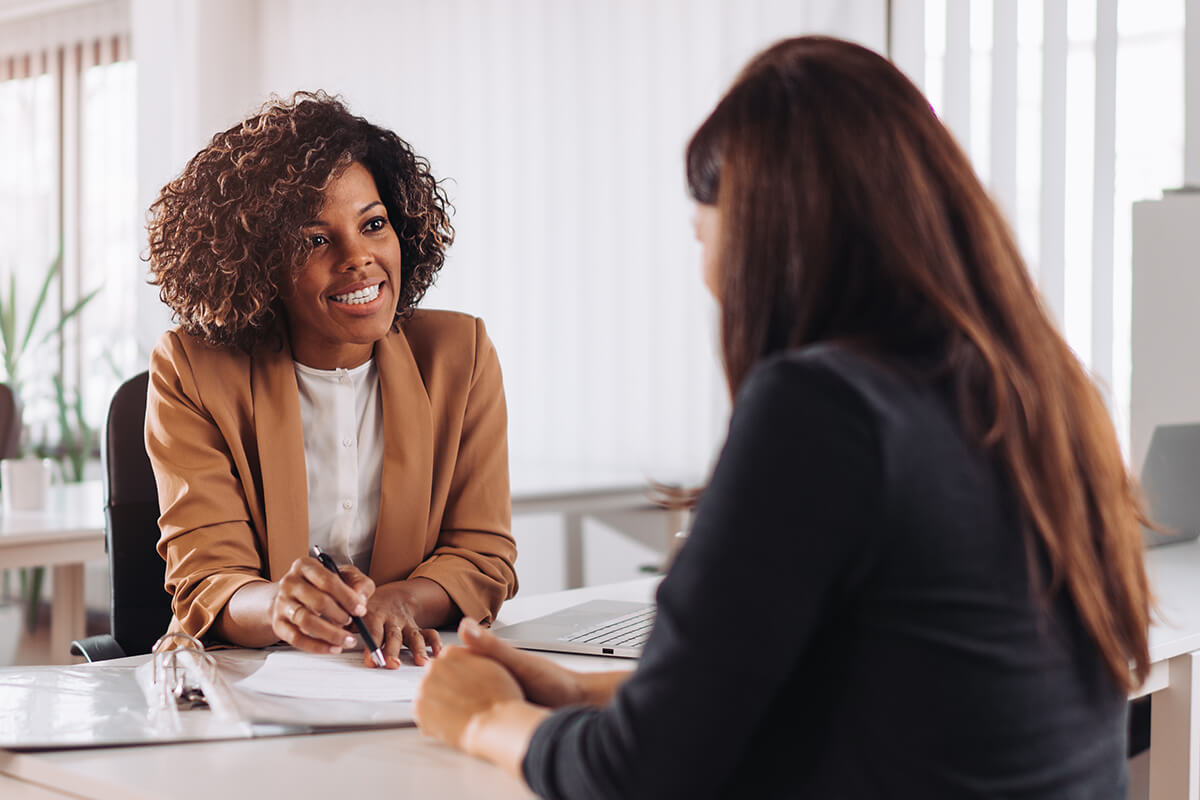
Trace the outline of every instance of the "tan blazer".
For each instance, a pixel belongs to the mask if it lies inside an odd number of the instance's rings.
[[[151,357],[145,441],[155,473],[161,509],[159,552],[166,561],[166,589],[173,594],[174,629],[199,637],[207,632],[234,592],[248,582],[278,579],[308,548],[307,483],[297,381],[286,336],[260,346],[251,354],[211,347],[178,329],[165,333]],[[463,314],[420,310],[375,346],[385,434],[381,503],[369,574],[377,584],[418,576],[437,581],[466,616],[489,621],[517,588],[509,488],[505,406],[499,362],[481,321]]]

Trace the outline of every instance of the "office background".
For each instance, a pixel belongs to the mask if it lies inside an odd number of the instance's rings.
[[[59,373],[91,425],[99,424],[116,383],[144,367],[147,352],[170,319],[145,280],[143,212],[158,190],[212,134],[250,113],[268,94],[320,88],[343,95],[354,111],[395,129],[429,159],[456,206],[457,241],[427,304],[483,316],[501,356],[509,398],[511,459],[541,469],[594,468],[670,481],[701,479],[723,435],[728,406],[717,357],[714,310],[700,283],[681,167],[686,138],[748,57],[777,38],[808,32],[836,33],[890,54],[926,91],[1011,219],[1028,262],[1072,345],[1107,387],[1114,416],[1127,443],[1130,383],[1131,204],[1183,182],[1185,0],[359,0],[0,0],[0,294],[13,276],[24,308],[31,308],[43,273],[62,245],[63,279],[50,303],[62,311],[98,285],[104,288],[62,338],[23,364],[31,439],[52,444],[62,433],[48,376]],[[553,521],[526,517],[517,528],[524,591],[559,589],[561,553]],[[658,555],[593,525],[588,531],[588,581],[619,580]]]

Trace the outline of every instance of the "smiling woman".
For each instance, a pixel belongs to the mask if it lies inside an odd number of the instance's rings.
[[[147,416],[147,447],[154,467],[162,509],[160,549],[173,602],[172,629],[252,647],[281,641],[312,652],[337,652],[356,643],[347,628],[351,615],[361,615],[393,668],[406,646],[419,664],[441,647],[435,627],[465,615],[490,619],[516,588],[508,496],[506,413],[498,359],[480,320],[462,314],[415,310],[453,239],[445,196],[426,163],[397,135],[350,114],[340,102],[319,92],[268,103],[257,115],[213,138],[151,206],[150,257],[154,281],[180,324],[163,335],[152,357]],[[340,580],[306,554],[315,543],[341,563]]]

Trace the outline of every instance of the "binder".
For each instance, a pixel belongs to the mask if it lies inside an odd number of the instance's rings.
[[[208,650],[197,640],[182,634],[170,634],[157,642],[153,654],[91,665],[0,668],[0,748],[15,750],[41,750],[160,744],[176,742],[230,740],[413,725],[411,703],[377,703],[298,699],[255,694],[238,689],[234,684],[257,669],[269,651],[241,649]]]

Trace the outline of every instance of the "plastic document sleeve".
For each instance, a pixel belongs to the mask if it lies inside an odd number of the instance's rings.
[[[39,750],[240,739],[412,725],[411,703],[370,703],[277,697],[238,689],[234,684],[260,667],[269,651],[239,649],[207,652],[201,643],[182,634],[171,634],[158,641],[151,656],[72,666],[19,667],[0,669],[0,748],[12,750]]]

